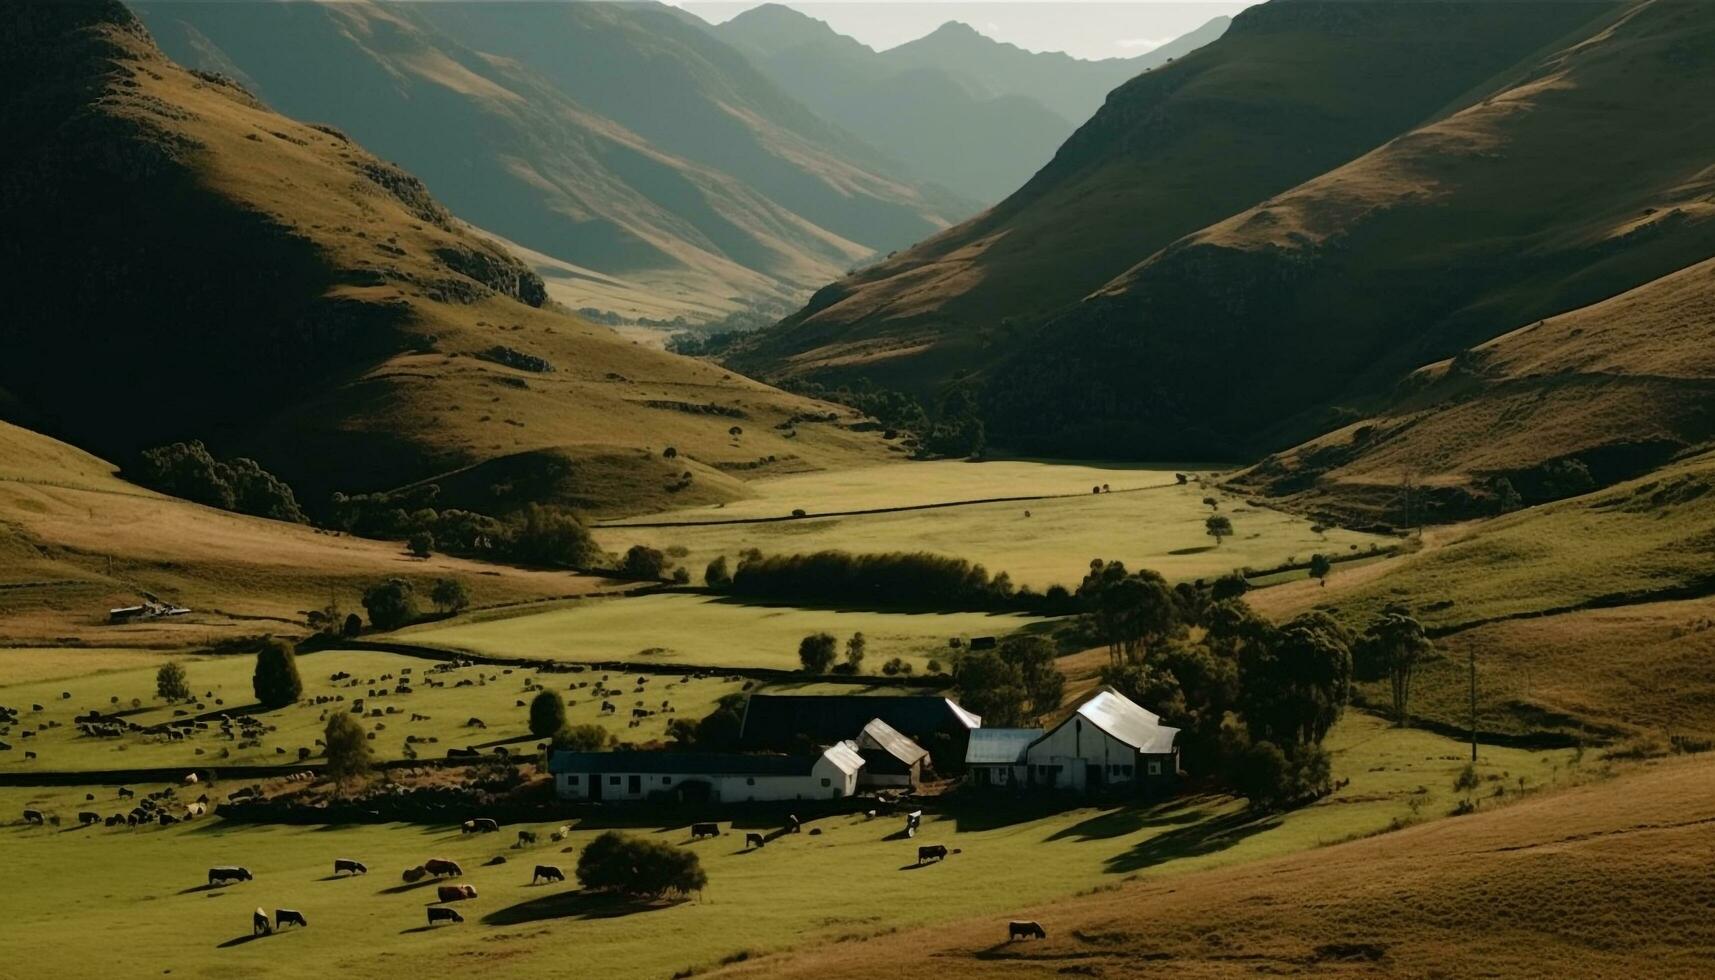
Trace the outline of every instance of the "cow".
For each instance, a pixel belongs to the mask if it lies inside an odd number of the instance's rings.
[[[442,885],[437,888],[438,900],[443,903],[477,898],[477,892],[473,885]]]
[[[206,815],[206,805],[199,802],[194,802],[186,805],[186,809],[182,819],[188,820],[200,816]]]
[[[455,862],[443,859],[430,859],[424,863],[423,867],[426,872],[436,877],[451,876],[462,876],[462,868]]]
[[[268,916],[262,908],[258,907],[253,912],[253,927],[252,936],[272,934],[273,929]]]
[[[918,847],[917,854],[917,864],[921,865],[931,859],[939,861],[946,858],[948,851],[944,845],[923,845]]]
[[[463,923],[464,919],[456,909],[432,906],[427,908],[428,925],[433,926],[440,922]]]
[[[300,911],[289,909],[275,909],[275,930],[283,929],[287,924],[294,924],[303,928],[307,928],[307,921]]]
[[[794,814],[787,814],[784,830],[789,833],[801,833],[801,820]]]
[[[464,821],[461,825],[462,834],[497,832],[499,828],[498,824],[493,818],[474,818]]]
[[[466,721],[466,727],[482,729],[486,729],[486,725],[480,718],[472,717]]]
[[[118,792],[118,798],[131,798],[135,796],[135,792],[129,788],[123,787],[119,787]]]
[[[367,874],[367,867],[361,862],[351,859],[335,858],[334,863],[334,874],[345,872],[352,874]]]
[[[101,821],[100,815],[91,811],[81,811],[78,815],[79,825],[88,825]]]
[[[157,818],[159,825],[164,826],[170,826],[180,822],[179,818],[169,813],[162,811]]]
[[[208,871],[208,885],[213,885],[230,881],[248,881],[253,880],[253,875],[247,868],[235,866],[212,867]]]
[[[539,866],[535,867],[532,879],[532,884],[536,883],[538,879],[544,879],[548,881],[565,881],[562,871],[558,867],[552,866]]]
[[[720,835],[720,830],[717,823],[694,823],[691,827],[691,835],[693,840],[705,837],[712,837]]]
[[[1009,923],[1009,942],[1020,939],[1027,938],[1046,939],[1045,929],[1036,921],[1026,921],[1014,920]]]
[[[763,847],[765,842],[763,836],[759,833],[746,833],[745,846],[748,849],[753,847],[758,848]]]
[[[420,880],[428,873],[424,866],[419,865],[414,867],[405,869],[402,873],[402,880],[408,884],[414,883]]]
[[[197,773],[193,772],[183,777],[182,783],[185,785],[195,785],[201,780]]]
[[[522,847],[528,845],[534,845],[538,843],[538,836],[536,832],[522,830],[518,832],[517,846]]]
[[[28,824],[42,825],[44,822],[44,816],[41,811],[34,809],[23,809],[23,820]]]
[[[24,751],[24,758],[26,761],[31,760],[35,760],[39,758],[37,752],[29,750]]]

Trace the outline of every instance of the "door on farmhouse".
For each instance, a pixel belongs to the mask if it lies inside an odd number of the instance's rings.
[[[1085,787],[1088,792],[1101,788],[1103,784],[1103,766],[1091,764],[1086,766]]]
[[[628,778],[627,790],[629,795],[635,796],[641,794],[641,775],[630,775]]]
[[[604,776],[599,774],[591,774],[586,777],[588,781],[588,796],[591,801],[600,801],[603,797],[603,790]]]

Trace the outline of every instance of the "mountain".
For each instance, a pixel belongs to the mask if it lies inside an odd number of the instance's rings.
[[[461,217],[511,243],[559,262],[539,263],[557,297],[573,307],[591,306],[632,315],[675,311],[710,320],[754,301],[786,302],[871,254],[908,245],[976,209],[958,196],[896,177],[884,155],[816,116],[755,70],[745,58],[667,9],[649,3],[358,3],[260,3],[140,2],[135,7],[169,54],[191,67],[229,73],[285,115],[329,122],[416,174]]]
[[[726,471],[805,468],[886,453],[879,441],[832,423],[780,428],[787,420],[828,408],[729,374],[712,365],[647,349],[551,307],[540,279],[512,255],[458,223],[415,177],[374,157],[333,126],[300,124],[274,112],[228,78],[182,68],[162,56],[137,18],[117,3],[12,4],[0,18],[0,126],[14,150],[0,162],[0,257],[13,287],[0,330],[0,416],[125,463],[141,449],[177,440],[204,439],[220,456],[249,455],[286,480],[312,509],[335,491],[375,491],[481,466],[507,477],[552,471],[557,499],[604,513],[657,506],[668,497],[721,499],[744,491]],[[507,483],[497,478],[443,505],[493,511],[484,494]]]
[[[763,4],[712,28],[715,34],[749,56],[764,73],[820,114],[903,163],[912,174],[987,202],[998,200],[1023,184],[1116,86],[1138,73],[1219,37],[1230,18],[1216,18],[1195,32],[1137,58],[1083,61],[1058,53],[1038,54],[990,40],[962,24],[951,23],[925,38],[880,53],[834,30],[825,23],[780,4]]]
[[[1278,0],[1246,10],[1218,42],[1125,84],[1025,188],[992,210],[895,258],[821,290],[804,310],[756,340],[733,361],[767,373],[852,377],[929,394],[963,372],[974,372],[993,441],[1025,450],[1203,458],[1281,448],[1362,417],[1415,368],[1547,317],[1597,303],[1715,255],[1710,192],[1715,173],[1714,106],[1699,94],[1715,81],[1715,8],[1672,0],[1593,4]]]

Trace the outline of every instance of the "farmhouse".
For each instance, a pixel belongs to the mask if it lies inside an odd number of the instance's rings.
[[[655,800],[734,802],[835,799],[854,795],[864,760],[850,743],[842,742],[828,747],[818,755],[752,755],[727,753],[625,751],[611,752],[555,752],[548,763],[559,799],[580,801],[632,801]]]
[[[858,780],[859,788],[916,788],[922,780],[923,768],[929,757],[928,751],[880,719],[875,718],[865,725],[855,742],[855,748],[865,763]]]
[[[973,731],[965,762],[973,780],[978,785],[1065,790],[1088,793],[1134,792],[1155,797],[1171,791],[1178,771],[1177,729],[1160,724],[1160,718],[1106,686],[1083,699],[1063,720],[1049,730],[999,729]]]
[[[746,748],[788,750],[827,745],[849,739],[876,718],[931,752],[937,769],[954,772],[962,766],[971,732],[981,727],[981,718],[942,696],[870,696],[754,695],[747,699],[739,742]]]

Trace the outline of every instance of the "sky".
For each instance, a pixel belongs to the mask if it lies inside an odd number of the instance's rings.
[[[986,0],[784,0],[784,4],[828,23],[835,29],[880,51],[922,37],[949,20],[962,21],[988,36],[1033,51],[1062,51],[1086,59],[1134,56],[1191,31],[1216,16],[1237,14],[1253,0]],[[760,4],[762,0],[669,0],[716,24]]]

